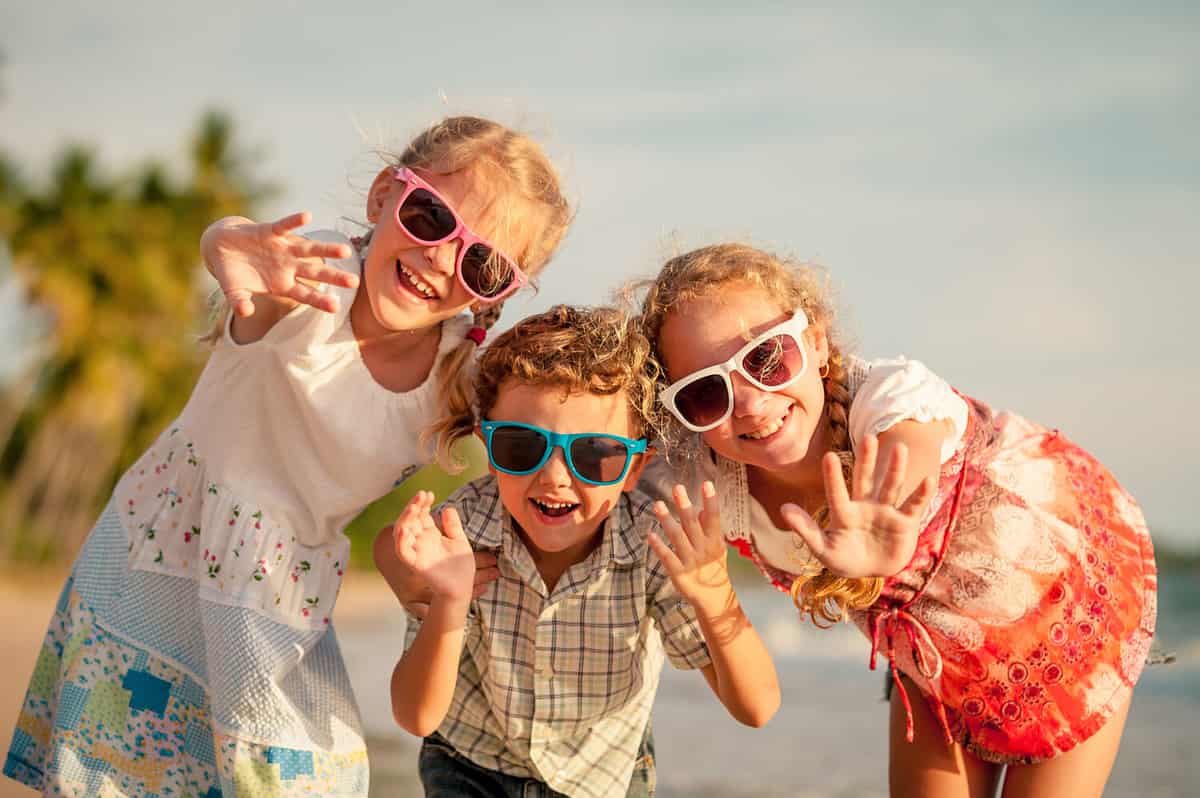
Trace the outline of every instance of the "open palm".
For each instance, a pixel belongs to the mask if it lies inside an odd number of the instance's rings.
[[[358,276],[326,264],[322,258],[346,258],[352,254],[348,245],[307,239],[291,232],[309,222],[308,213],[296,213],[270,223],[236,223],[210,228],[202,240],[202,251],[229,304],[237,315],[244,317],[254,314],[253,295],[269,294],[332,312],[337,309],[337,300],[330,294],[323,293],[302,281],[323,283],[352,288],[358,285]]]
[[[446,507],[442,513],[442,529],[438,528],[430,512],[434,493],[420,490],[410,501],[395,524],[394,537],[396,554],[402,563],[426,581],[433,594],[445,598],[470,600],[474,587],[475,565],[473,551],[463,529],[457,511],[452,507]]]
[[[828,452],[821,463],[829,512],[829,523],[822,529],[807,512],[793,504],[782,505],[780,514],[805,542],[815,557],[833,573],[847,578],[890,576],[902,570],[910,561],[915,550],[922,517],[934,491],[934,478],[925,478],[907,498],[900,495],[907,471],[907,449],[902,443],[893,448],[881,475],[877,473],[878,440],[874,436],[865,436],[857,456],[848,491],[837,455]]]

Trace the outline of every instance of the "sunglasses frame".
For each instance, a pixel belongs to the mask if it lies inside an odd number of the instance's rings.
[[[726,361],[695,371],[676,381],[660,391],[659,400],[682,425],[693,432],[702,433],[715,428],[731,417],[734,407],[734,389],[730,375],[735,371],[757,388],[769,392],[776,392],[786,388],[795,382],[807,372],[808,362],[807,351],[804,344],[803,333],[810,325],[803,309],[798,309],[790,318],[770,328],[751,340]],[[788,334],[797,342],[801,357],[801,367],[785,382],[774,385],[766,385],[747,372],[742,365],[744,358],[765,341],[783,334]],[[727,400],[726,409],[718,420],[706,425],[696,426],[686,419],[674,401],[681,390],[700,380],[714,375],[720,376],[725,384]]]
[[[556,447],[562,449],[564,460],[571,474],[583,482],[595,486],[609,486],[617,484],[626,478],[632,465],[635,455],[645,453],[648,448],[648,442],[646,438],[632,439],[610,433],[589,432],[568,434],[560,433],[533,425],[519,422],[483,420],[480,424],[490,464],[499,471],[509,475],[522,476],[535,473],[542,469],[549,460]],[[571,445],[576,439],[598,437],[617,441],[625,446],[626,454],[625,464],[619,477],[610,481],[596,481],[583,476],[576,468],[570,450]],[[506,468],[496,463],[492,453],[492,437],[497,428],[514,427],[533,431],[542,435],[547,442],[543,455],[535,466],[527,470],[514,470]]]
[[[406,167],[395,167],[393,171],[394,179],[406,185],[395,207],[394,220],[402,233],[413,242],[425,246],[437,246],[456,239],[460,241],[456,256],[455,272],[458,282],[475,300],[490,304],[502,300],[528,283],[528,278],[515,261],[489,241],[475,234],[463,221],[451,203],[417,173]],[[455,221],[455,227],[447,236],[434,240],[428,240],[417,237],[405,226],[400,217],[405,202],[418,188],[428,192],[444,205]],[[470,287],[463,276],[462,266],[467,251],[476,243],[489,247],[494,256],[502,258],[512,270],[513,280],[507,287],[497,294],[490,296],[482,295]]]

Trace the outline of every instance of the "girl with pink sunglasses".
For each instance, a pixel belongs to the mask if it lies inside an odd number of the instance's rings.
[[[366,200],[370,234],[354,242],[332,234],[307,239],[293,233],[308,217],[300,213],[266,225],[230,218],[212,225],[202,239],[203,256],[229,304],[210,337],[214,351],[182,414],[123,476],[78,558],[48,630],[3,772],[46,794],[367,796],[367,765],[360,720],[330,619],[350,549],[344,526],[366,506],[439,454],[447,457],[452,430],[432,428],[434,419],[469,409],[469,366],[504,300],[547,264],[572,218],[553,166],[535,142],[492,121],[455,116],[423,132],[376,177]]]
[[[881,653],[891,674],[890,783],[892,796],[992,796],[1000,778],[999,763],[1008,763],[1003,796],[1100,796],[1116,754],[1134,686],[1141,672],[1154,631],[1157,579],[1151,541],[1140,509],[1102,465],[1059,433],[962,395],[914,360],[865,362],[849,356],[839,346],[825,289],[813,270],[746,246],[725,243],[672,258],[644,289],[643,324],[664,369],[659,400],[674,424],[674,458],[690,452],[692,477],[717,483],[725,538],[819,626],[850,618],[871,641],[871,668]],[[656,481],[664,495],[677,476],[663,473]]]

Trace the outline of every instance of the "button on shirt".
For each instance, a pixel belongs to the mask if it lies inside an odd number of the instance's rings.
[[[664,658],[680,669],[701,668],[711,663],[693,608],[677,593],[663,566],[646,543],[646,533],[657,527],[648,496],[625,492],[604,525],[602,542],[585,560],[570,567],[549,592],[501,502],[494,477],[488,475],[463,487],[447,501],[459,511],[466,534],[476,550],[496,553],[500,575],[470,607],[454,696],[449,711],[438,732],[461,754],[479,766],[515,776],[539,779],[564,795],[598,797],[625,794],[648,721]],[[420,621],[409,615],[404,649],[413,643]]]

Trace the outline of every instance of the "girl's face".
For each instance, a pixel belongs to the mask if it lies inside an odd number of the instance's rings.
[[[733,460],[770,471],[790,469],[808,462],[818,464],[822,453],[819,439],[824,436],[823,414],[825,394],[819,371],[828,359],[828,348],[824,330],[814,324],[804,331],[802,342],[806,350],[808,367],[801,377],[780,391],[768,392],[757,387],[735,372],[729,376],[733,386],[733,409],[730,417],[701,437],[715,452]],[[669,383],[730,358],[756,336],[790,318],[792,314],[755,286],[731,284],[708,296],[682,303],[665,318],[660,334],[660,347]]]
[[[381,172],[372,186],[368,199],[368,218],[375,226],[364,267],[363,286],[356,298],[355,330],[362,336],[379,335],[389,332],[426,329],[461,312],[475,301],[456,277],[456,261],[461,241],[452,240],[433,246],[416,243],[400,229],[396,221],[396,207],[406,186],[389,167]],[[494,221],[486,210],[491,193],[478,176],[469,169],[447,175],[424,171],[420,174],[451,206],[468,228],[492,241],[505,252],[521,252],[520,241],[507,240],[493,229]]]
[[[577,478],[571,473],[560,448],[555,448],[546,463],[535,473],[520,475],[508,474],[489,465],[489,469],[496,477],[501,499],[527,545],[537,552],[571,564],[582,561],[598,542],[601,525],[616,506],[621,493],[634,488],[648,457],[636,454],[624,479],[613,485],[594,485]],[[510,421],[529,424],[560,433],[605,433],[630,438],[636,437],[631,420],[629,397],[624,391],[605,395],[583,392],[564,394],[561,388],[506,380],[500,387],[495,404],[488,414],[490,421]]]

